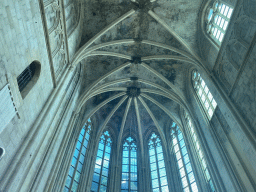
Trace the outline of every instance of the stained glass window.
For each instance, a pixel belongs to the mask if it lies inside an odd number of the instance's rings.
[[[184,138],[183,139],[183,135],[176,123],[173,122],[171,129],[171,132],[172,146],[174,150],[176,157],[179,170],[182,184],[184,192],[198,192],[198,190],[196,182],[193,171],[191,165],[189,156],[187,150]]]
[[[77,191],[78,185],[80,181],[80,177],[82,172],[82,168],[84,163],[84,160],[88,144],[91,130],[91,121],[89,118],[86,124],[85,124],[80,133],[78,139],[76,146],[76,147],[72,160],[68,175],[65,185],[64,192],[68,192],[72,191],[73,192]]]
[[[167,180],[165,165],[162,147],[161,141],[159,137],[159,136],[154,133],[152,133],[151,137],[148,144],[149,150],[150,165],[151,173],[152,186],[153,192],[169,192]]]
[[[233,8],[230,7],[223,3],[216,3],[218,2],[214,3],[212,8],[209,11],[208,18],[207,31],[215,41],[219,44],[222,42],[223,38],[225,33],[233,11]]]
[[[200,162],[206,179],[209,184],[212,191],[215,191],[215,189],[210,175],[208,170],[206,161],[204,157],[203,152],[201,148],[201,146],[196,134],[195,131],[194,127],[187,113],[186,115],[186,119],[190,133],[192,137],[192,142],[193,140],[194,147],[197,153],[198,158]]]
[[[138,191],[137,186],[138,181],[137,178],[137,149],[136,145],[134,141],[131,137],[128,137],[123,145],[123,150],[122,169],[121,189],[122,192],[136,192]]]
[[[108,179],[109,167],[112,139],[111,141],[110,135],[108,131],[105,131],[102,135],[100,139],[97,153],[93,178],[91,189],[91,192],[106,192],[107,190]]]
[[[200,100],[210,120],[212,118],[215,108],[216,110],[217,104],[207,86],[202,78],[198,72],[194,70],[192,73],[192,77],[193,85]]]

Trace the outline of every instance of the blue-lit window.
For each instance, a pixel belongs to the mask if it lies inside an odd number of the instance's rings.
[[[194,70],[192,73],[192,77],[193,85],[201,103],[202,103],[203,106],[205,111],[209,118],[210,119],[212,118],[215,108],[216,110],[217,104],[207,86],[205,82],[197,71]]]
[[[84,160],[87,148],[91,130],[91,121],[89,118],[86,124],[85,124],[80,133],[78,139],[73,157],[69,171],[65,186],[64,191],[64,192],[68,192],[72,191],[73,192],[77,191],[78,185],[79,185],[80,177],[82,172],[82,168],[84,163]]]
[[[123,151],[122,168],[121,192],[136,192],[138,191],[137,186],[137,149],[136,145],[134,141],[131,137],[128,137],[123,145]]]
[[[108,179],[109,167],[110,157],[112,140],[111,139],[108,131],[105,131],[102,135],[100,139],[97,153],[93,178],[91,189],[91,192],[106,192],[107,190]]]
[[[214,3],[212,8],[210,10],[209,8],[207,26],[207,31],[214,40],[219,44],[222,42],[223,38],[225,33],[233,11],[233,8],[230,7],[223,3],[216,3],[218,2]]]
[[[154,133],[152,133],[152,135],[150,139],[148,144],[149,150],[150,165],[151,173],[152,186],[153,192],[169,192],[167,179],[165,165],[162,147],[161,141],[159,137],[159,136]]]
[[[182,184],[184,192],[198,192],[198,190],[193,171],[191,165],[190,161],[185,142],[183,135],[178,126],[173,122],[171,129],[171,134],[172,144],[176,157],[179,170]]]
[[[197,155],[202,167],[206,180],[209,184],[212,191],[215,191],[215,189],[210,175],[207,166],[206,161],[204,157],[203,152],[201,149],[201,146],[196,134],[195,131],[194,127],[187,113],[186,115],[186,119],[190,133],[191,134],[194,147],[197,153]]]

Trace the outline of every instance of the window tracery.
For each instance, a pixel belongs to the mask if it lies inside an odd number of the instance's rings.
[[[216,110],[217,104],[212,95],[208,87],[205,82],[202,78],[200,74],[195,70],[192,73],[192,79],[194,88],[200,101],[203,106],[206,113],[210,120],[212,118],[215,108]]]
[[[161,141],[159,137],[154,133],[152,133],[151,137],[148,143],[149,150],[150,168],[151,172],[151,176],[152,186],[153,192],[167,192],[169,191],[166,173],[165,165],[162,147]]]
[[[105,131],[102,135],[100,139],[98,149],[97,154],[94,171],[92,184],[91,189],[92,192],[106,192],[107,190],[108,179],[109,167],[110,158],[111,150],[112,140],[108,131]]]
[[[73,157],[69,171],[66,181],[65,185],[64,192],[68,192],[72,191],[73,192],[77,191],[78,186],[80,179],[81,174],[85,156],[88,144],[91,131],[91,121],[89,118],[86,124],[85,124],[80,133],[78,139]]]
[[[232,14],[233,10],[234,9],[225,4],[217,1],[211,6],[213,7],[209,8],[207,20],[207,32],[215,41],[217,43],[220,45],[223,39],[225,33]]]
[[[189,132],[192,138],[193,146],[196,151],[198,158],[204,173],[206,180],[210,186],[210,189],[213,191],[215,191],[215,189],[209,172],[207,166],[205,158],[203,152],[201,148],[201,146],[196,134],[195,129],[187,113],[185,115],[185,119],[186,119],[189,130]]]
[[[128,137],[123,145],[123,149],[122,168],[122,172],[121,191],[124,192],[136,192],[138,191],[137,186],[138,181],[137,178],[137,147],[133,138],[129,137]]]
[[[172,145],[174,150],[178,165],[184,192],[198,192],[198,190],[195,178],[190,161],[183,135],[178,126],[173,122],[171,129],[171,133]]]

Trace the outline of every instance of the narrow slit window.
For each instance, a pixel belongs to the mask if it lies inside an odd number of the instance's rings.
[[[207,31],[210,36],[220,45],[222,41],[224,36],[233,11],[233,8],[230,7],[223,3],[219,3],[215,2],[211,8],[209,10],[207,17]]]
[[[196,136],[195,129],[187,113],[185,116],[190,133],[192,137],[192,141],[195,149],[202,168],[207,182],[209,184],[211,191],[213,191],[214,192],[215,190],[211,177],[208,170],[206,161],[202,151],[200,143]]]
[[[106,192],[107,190],[108,180],[109,170],[110,158],[112,141],[110,135],[108,131],[105,131],[102,135],[100,139],[97,153],[94,171],[92,184],[91,188],[91,192]]]
[[[78,186],[80,181],[80,177],[82,172],[82,168],[84,164],[84,160],[88,144],[91,130],[91,121],[89,118],[88,120],[82,129],[79,135],[74,154],[72,159],[71,164],[64,188],[64,192],[73,192],[77,191]]]
[[[123,150],[122,167],[121,192],[136,192],[138,191],[137,168],[137,148],[133,138],[129,137],[128,137],[123,145]]]
[[[172,146],[174,150],[178,166],[180,174],[183,190],[185,192],[198,192],[198,190],[195,178],[191,165],[189,156],[187,150],[184,138],[183,139],[183,135],[176,123],[173,122],[171,129],[171,132]]]
[[[206,113],[209,118],[210,119],[211,119],[215,110],[217,106],[217,104],[207,86],[202,78],[198,72],[194,70],[192,73],[192,79],[194,88],[200,101],[203,106]]]
[[[150,139],[148,144],[149,150],[150,168],[151,172],[151,176],[152,186],[153,192],[169,192],[167,178],[166,172],[164,159],[161,141],[159,137],[154,133],[152,133],[152,135]]]

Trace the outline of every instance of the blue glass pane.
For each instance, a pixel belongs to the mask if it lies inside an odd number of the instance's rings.
[[[131,157],[132,157],[136,158],[137,154],[136,156],[136,151],[131,151]]]
[[[70,187],[70,185],[72,180],[70,176],[68,176],[66,182],[65,186],[66,185],[69,189]]]
[[[127,158],[123,158],[123,164],[129,164],[129,159]]]
[[[130,172],[137,172],[137,166],[132,166],[131,164],[130,169],[131,169]]]
[[[75,175],[75,179],[78,183],[80,178],[80,173],[78,172],[77,171]]]
[[[96,192],[98,189],[98,184],[94,182],[92,182],[91,192],[92,190],[92,192]]]
[[[122,180],[128,180],[129,176],[129,174],[127,173],[122,173]]]
[[[87,148],[88,144],[88,141],[86,140],[84,140],[83,146]]]
[[[155,156],[151,156],[150,159],[150,163],[152,163],[156,162],[156,160]]]
[[[122,189],[128,189],[128,181],[122,181],[121,186]]]
[[[190,173],[192,170],[191,164],[189,162],[186,166],[187,173]]]
[[[154,179],[156,180],[152,180],[152,188],[156,188],[159,187],[158,179]]]
[[[125,172],[129,172],[129,166],[127,165],[122,165],[122,171]]]
[[[64,192],[69,192],[69,190],[65,185]]]
[[[74,168],[76,165],[77,160],[74,156],[71,163],[71,164]]]
[[[160,192],[159,189],[160,188],[156,188],[152,190],[154,191],[152,192]]]
[[[103,176],[101,178],[101,184],[107,186],[107,177]]]
[[[160,177],[162,177],[166,175],[166,173],[165,168],[163,168],[159,170]]]
[[[79,161],[77,169],[81,174],[82,170],[82,165]]]
[[[90,135],[87,131],[85,138],[88,142]]]
[[[123,151],[123,157],[128,157],[129,156],[129,152],[127,151]]]
[[[163,160],[164,159],[163,154],[164,153],[161,153],[157,155],[158,157],[158,161]]]
[[[184,157],[184,163],[186,164],[190,161],[189,158],[188,154],[187,153]]]
[[[159,169],[161,169],[161,168],[165,167],[164,160],[160,161],[158,161]]]
[[[161,188],[162,190],[162,192],[169,192],[168,186],[165,186]]]
[[[93,181],[98,183],[99,181],[100,175],[96,173],[94,173],[93,177]]]
[[[188,176],[190,183],[193,183],[195,180],[193,172],[192,171],[189,175],[188,173]]]
[[[158,177],[157,170],[151,172],[151,177],[152,179],[156,179]]]
[[[77,191],[78,185],[78,184],[75,180],[72,185],[72,189],[74,192]]]
[[[72,166],[70,166],[69,173],[70,176],[73,177],[74,169]]]
[[[152,171],[157,169],[156,164],[157,163],[152,163],[151,165],[150,163],[151,171]]]
[[[103,151],[102,150],[98,150],[97,155],[98,157],[102,158],[103,154]]]
[[[137,190],[137,182],[132,182],[130,183],[131,187],[131,190]]]
[[[183,138],[182,140],[180,140],[179,144],[180,142],[180,145],[181,148],[184,147],[185,143]]]
[[[103,151],[104,149],[104,144],[100,143],[99,144],[98,150],[99,149]]]
[[[78,140],[76,147],[79,151],[81,147],[81,144]]]
[[[181,132],[179,135],[178,133],[178,139],[179,141],[184,138],[183,137],[182,133]]]
[[[79,152],[76,148],[75,150],[74,155],[77,159],[78,158]]]
[[[151,156],[155,155],[155,151],[154,148],[149,150],[150,156]]]
[[[106,147],[105,151],[110,154],[111,152],[111,147],[110,146],[106,146]]]
[[[157,153],[162,153],[162,146],[159,146],[155,149],[157,149]]]
[[[96,164],[101,165],[102,161],[102,158],[98,157],[96,157]]]
[[[100,192],[106,192],[107,189],[106,186],[101,185],[100,188]]]
[[[84,155],[85,155],[86,151],[86,149],[83,145],[81,153]]]
[[[80,155],[79,160],[83,165],[84,159],[84,157],[81,153]]]
[[[187,150],[186,147],[184,147],[181,149],[182,153],[183,156],[187,154]]]
[[[95,163],[95,167],[94,172],[95,172],[100,174],[101,166],[96,164]]]
[[[78,140],[82,143],[83,139],[83,137],[80,133]]]
[[[109,160],[110,160],[110,154],[106,152],[104,158],[104,159]]]
[[[84,135],[85,131],[85,129],[83,128],[80,133],[82,135]]]
[[[131,181],[137,181],[137,173],[131,173],[130,175]]]
[[[108,169],[103,167],[102,174],[102,175],[107,176],[108,176]]]
[[[163,186],[167,185],[167,178],[166,177],[162,177],[161,179],[160,177],[161,186]]]
[[[109,161],[108,160],[104,160],[103,165],[106,169],[107,168],[109,167]]]
[[[131,159],[131,165],[136,165],[137,163],[136,159],[132,158]]]

